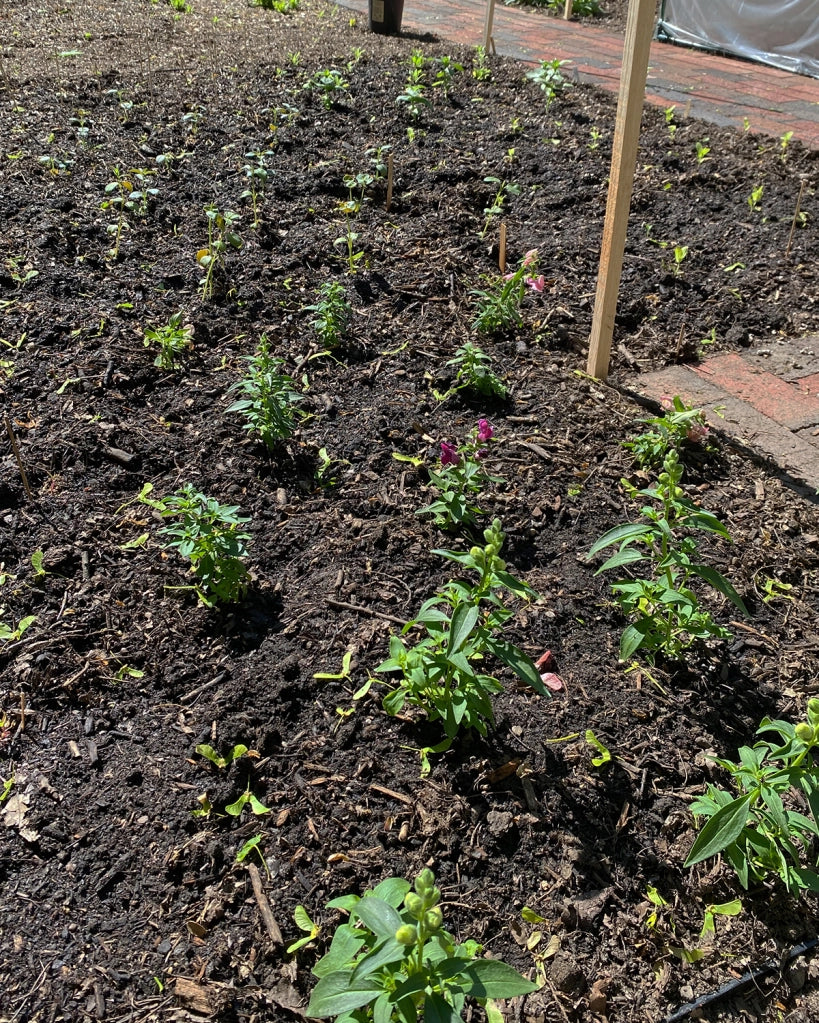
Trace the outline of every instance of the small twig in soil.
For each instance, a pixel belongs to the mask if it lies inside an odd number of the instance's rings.
[[[805,180],[804,177],[801,181],[800,188],[792,223],[786,248],[785,254],[786,258],[790,252],[794,233],[800,210],[801,202],[805,187]]]
[[[33,501],[34,499],[24,467],[11,422],[7,414],[5,417],[5,425],[10,441],[13,453],[16,460],[24,488],[29,501]]]
[[[393,154],[389,152],[387,162],[387,186],[385,208],[385,212],[389,212],[392,200],[393,184]]]
[[[223,671],[212,680],[197,687],[185,694],[180,699],[180,703],[184,704],[190,702],[203,692],[210,688],[217,685],[223,681],[227,675],[227,671]]]
[[[415,806],[414,800],[400,793],[375,783],[371,783],[369,786],[370,790],[374,791],[391,798],[404,803],[411,807]]]
[[[394,623],[403,627],[406,626],[407,622],[396,617],[383,612],[360,605],[338,600],[327,598],[326,602],[329,607],[339,610],[344,609],[355,611],[359,613],[380,618]]]
[[[265,892],[259,871],[254,863],[250,862],[245,864],[250,877],[254,893],[263,922],[270,938],[276,944],[282,944],[284,939],[274,916]]]

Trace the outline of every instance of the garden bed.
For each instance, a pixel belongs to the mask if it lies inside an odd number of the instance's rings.
[[[733,638],[693,648],[681,663],[617,659],[624,619],[586,552],[602,533],[640,513],[621,481],[651,484],[620,442],[641,432],[646,410],[584,375],[614,120],[614,100],[584,86],[559,90],[551,104],[518,64],[425,40],[371,37],[338,9],[307,4],[288,17],[228,0],[194,0],[192,13],[146,2],[69,3],[56,15],[23,0],[4,12],[0,382],[20,461],[5,438],[0,486],[1,620],[19,634],[0,643],[1,778],[13,781],[0,808],[0,1011],[8,1020],[303,1019],[315,964],[339,918],[326,901],[432,866],[451,930],[545,984],[508,1011],[521,1020],[661,1020],[680,1005],[816,936],[811,908],[772,883],[746,890],[715,860],[682,869],[696,832],[688,806],[710,780],[727,783],[704,755],[735,756],[766,714],[798,721],[817,689],[819,522],[815,505],[722,442],[685,445],[685,491],[723,520],[735,543],[705,542],[704,557],[732,581],[751,614],[705,592],[703,602]],[[817,221],[805,217],[785,254],[801,180],[814,195],[816,156],[791,142],[738,133],[646,109],[616,332],[613,375],[777,337],[797,339],[817,327]],[[507,637],[534,660],[551,649],[561,688],[540,696],[505,669],[489,735],[461,734],[422,779],[418,749],[440,743],[443,731],[410,707],[389,718],[380,704],[390,676],[353,699],[388,654],[389,639],[458,570],[435,549],[468,550],[482,531],[443,531],[418,510],[433,500],[442,441],[461,445],[484,417],[492,427],[479,526],[502,520],[506,562],[540,597],[514,601]],[[210,608],[196,597],[184,559],[164,546],[156,501],[188,485],[247,516],[249,587],[240,601]],[[295,382],[301,413],[294,437],[264,447],[229,405],[263,334]],[[814,967],[795,965],[707,1011],[706,1019],[816,1019]],[[476,334],[476,290],[497,287],[499,222],[506,222],[508,270],[536,249],[538,290],[526,286],[519,327]],[[457,389],[452,360],[466,341],[479,346],[508,391],[506,398]],[[312,325],[322,283],[340,283],[352,312],[341,342],[328,351]],[[206,296],[208,207],[241,217]],[[193,343],[166,369],[144,337],[179,312]],[[297,904],[323,926],[313,945],[288,955]],[[717,919],[715,939],[699,940],[706,906],[739,899],[741,914]],[[419,116],[403,101],[413,49],[423,51]],[[256,753],[221,769],[195,751],[204,743],[224,754],[240,743]],[[261,896],[236,854],[259,834]],[[247,790],[271,812],[224,813]],[[614,758],[600,767],[589,729]],[[386,156],[393,156],[392,202],[387,210]],[[267,902],[285,940],[259,915]],[[443,83],[444,56],[463,66]],[[374,179],[352,189],[343,178],[366,173]],[[694,964],[679,949],[706,949]],[[329,92],[327,70],[346,84]]]

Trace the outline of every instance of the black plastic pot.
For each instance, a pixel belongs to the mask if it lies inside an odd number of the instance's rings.
[[[400,35],[403,14],[404,0],[369,0],[369,31],[379,34]]]

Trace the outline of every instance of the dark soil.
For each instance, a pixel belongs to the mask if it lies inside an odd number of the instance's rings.
[[[815,504],[719,441],[714,455],[688,449],[686,488],[727,523],[736,544],[705,546],[708,561],[729,576],[752,612],[746,621],[720,600],[702,599],[734,639],[692,651],[687,662],[630,670],[616,656],[624,621],[584,553],[604,531],[638,513],[619,480],[646,485],[622,445],[646,411],[584,375],[614,118],[613,99],[584,87],[564,91],[550,106],[517,64],[492,57],[489,81],[471,76],[473,54],[435,40],[382,40],[349,25],[346,12],[307,4],[289,18],[230,0],[195,0],[192,14],[138,0],[43,7],[24,0],[3,8],[0,284],[2,396],[30,493],[4,430],[0,487],[0,619],[11,627],[34,615],[29,630],[0,644],[1,778],[14,780],[0,809],[0,1015],[4,1021],[295,1020],[303,1017],[314,965],[339,918],[324,903],[431,864],[441,883],[450,928],[546,984],[507,1010],[510,1019],[652,1021],[816,935],[812,911],[773,884],[746,892],[720,863],[681,868],[696,833],[687,806],[713,774],[704,752],[733,756],[766,714],[798,720],[817,688],[819,521]],[[794,343],[817,326],[817,220],[809,216],[784,255],[801,180],[815,197],[816,153],[682,119],[672,135],[661,111],[646,110],[612,374],[774,337]],[[387,718],[378,685],[356,702],[352,697],[387,654],[388,639],[452,573],[435,548],[467,549],[467,533],[444,534],[416,510],[435,497],[427,482],[442,440],[461,441],[485,414],[496,430],[490,470],[504,480],[480,497],[486,520],[502,518],[507,563],[543,596],[512,619],[508,636],[534,658],[551,648],[565,686],[548,701],[506,675],[489,737],[464,736],[420,778],[417,748],[441,741],[441,730],[413,713]],[[157,516],[136,498],[147,482],[157,498],[188,484],[249,516],[251,588],[240,603],[209,609],[195,598],[183,559],[162,547]],[[498,336],[475,337],[473,290],[497,270],[498,220],[482,236],[493,176],[521,186],[505,207],[510,267],[536,247],[546,288],[524,300],[524,327]],[[264,333],[297,382],[306,415],[293,439],[267,450],[243,430],[229,392]],[[814,967],[796,965],[705,1011],[706,1020],[816,1020]],[[352,225],[363,258],[352,275],[335,240],[345,233],[343,176],[366,171],[375,147],[391,146],[396,180],[388,212],[384,180],[372,184]],[[479,343],[510,390],[508,400],[437,396],[453,378],[447,362],[467,339]],[[416,122],[396,102],[416,47],[428,57],[452,56],[465,66],[448,95],[436,88]],[[202,298],[196,254],[207,242],[206,204],[240,213],[241,252],[230,250],[213,298]],[[327,356],[310,325],[320,283],[343,284],[354,312],[346,343]],[[116,170],[152,170],[147,208],[129,213],[115,259],[105,201]],[[177,370],[159,370],[143,336],[182,309],[195,343]],[[743,914],[717,921],[717,942],[692,966],[669,950],[697,945],[705,906],[740,896]],[[255,150],[271,150],[255,228],[241,168]],[[303,83],[324,68],[337,68],[350,85],[329,110]],[[324,927],[314,946],[287,955],[299,903]],[[241,742],[259,754],[220,771],[194,752],[203,741],[224,752]],[[261,901],[236,853],[261,834]],[[231,817],[222,810],[249,787],[271,813]],[[593,767],[588,728],[616,755],[609,768]],[[669,901],[656,928],[647,927],[649,886]],[[275,941],[259,913],[266,897],[286,942]],[[764,601],[768,579],[792,586],[779,600]],[[545,919],[535,927],[520,918],[525,904]],[[206,792],[214,812],[194,817]]]

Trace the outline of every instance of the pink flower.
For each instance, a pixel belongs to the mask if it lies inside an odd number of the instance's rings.
[[[441,466],[451,465],[456,466],[460,464],[460,456],[456,447],[446,441],[442,441],[440,445],[441,451]]]
[[[540,675],[542,683],[549,689],[553,691],[561,691],[564,687],[563,681],[559,676],[549,669],[553,669],[556,665],[554,657],[549,649],[535,662],[536,669],[544,668],[548,669]]]
[[[525,278],[525,283],[529,288],[538,293],[542,293],[544,289],[545,283],[544,275],[540,275],[536,278],[532,277]]]
[[[522,263],[523,267],[528,267],[534,264],[536,264],[538,255],[536,248],[526,252],[523,258]]]
[[[480,442],[486,442],[493,437],[494,431],[488,420],[482,418],[478,420],[477,437]]]
[[[709,433],[709,427],[704,424],[692,424],[687,431],[687,439],[693,443],[702,443]]]

